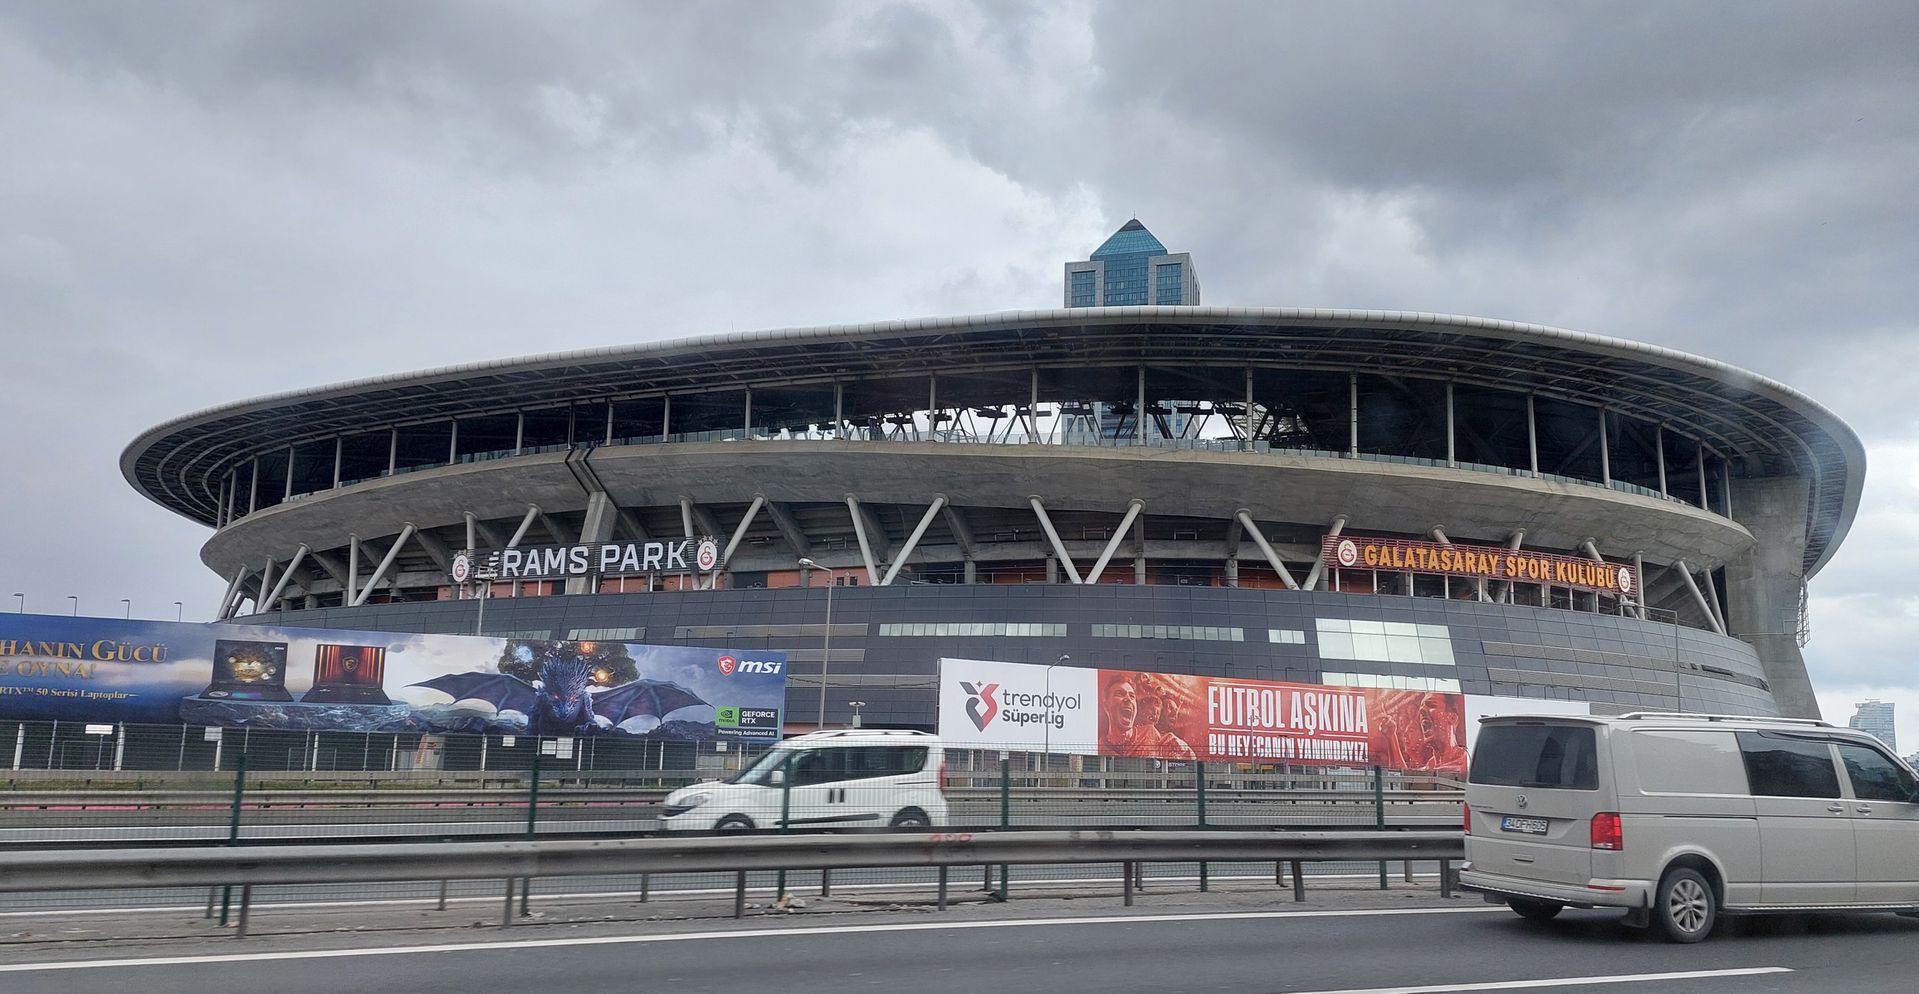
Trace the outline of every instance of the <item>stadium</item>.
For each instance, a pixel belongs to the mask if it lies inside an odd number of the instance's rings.
[[[788,730],[848,722],[932,729],[941,657],[1590,702],[1595,711],[1670,710],[1811,716],[1818,712],[1804,666],[1805,586],[1841,543],[1857,509],[1865,463],[1860,441],[1835,415],[1790,387],[1714,360],[1633,342],[1508,321],[1423,313],[1201,306],[1193,264],[1132,220],[1086,261],[1066,264],[1062,309],[716,335],[402,373],[233,403],[178,418],[140,435],[121,457],[125,478],[153,502],[214,529],[200,555],[228,583],[217,617],[323,628],[757,647],[788,653]],[[619,555],[584,569],[503,569],[505,551],[619,545],[665,552],[651,560]],[[689,564],[694,542],[708,539],[709,570]]]

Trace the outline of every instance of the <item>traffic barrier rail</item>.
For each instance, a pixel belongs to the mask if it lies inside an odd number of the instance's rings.
[[[1017,865],[1120,863],[1126,904],[1131,904],[1142,863],[1266,862],[1291,867],[1295,901],[1304,899],[1303,863],[1323,861],[1437,861],[1443,894],[1451,894],[1452,862],[1463,857],[1463,836],[1458,832],[1403,831],[1299,832],[1097,830],[911,833],[465,842],[458,843],[0,852],[0,892],[103,890],[166,887],[239,888],[239,935],[245,937],[253,886],[498,879],[507,881],[502,925],[512,922],[516,880],[520,883],[520,914],[526,914],[526,880],[554,876],[728,872],[736,874],[734,914],[744,916],[747,872],[914,867],[938,868],[939,908],[946,907],[948,870],[961,866],[1001,867],[1000,899],[1006,898],[1006,867]]]

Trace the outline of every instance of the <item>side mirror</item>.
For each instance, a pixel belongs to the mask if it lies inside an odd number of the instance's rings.
[[[769,773],[767,783],[772,786],[781,786],[785,784],[787,780],[787,772],[783,769],[777,769]]]

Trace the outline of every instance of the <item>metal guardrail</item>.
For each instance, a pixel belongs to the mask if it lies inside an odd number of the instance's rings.
[[[525,806],[528,792],[521,786],[511,789],[250,790],[245,794],[243,808],[319,808]],[[103,792],[94,790],[0,791],[0,811],[43,810],[145,810],[223,808],[232,800],[232,791],[223,789],[161,790]],[[1012,803],[1022,805],[1060,802],[1091,805],[1113,803],[1192,803],[1193,790],[1161,789],[1104,790],[1088,788],[1018,787],[1009,791]],[[1337,804],[1373,807],[1375,796],[1348,790],[1241,790],[1210,788],[1207,797],[1217,803],[1310,804]],[[659,788],[542,787],[542,805],[585,804],[651,805],[660,803],[671,790]],[[1456,792],[1401,790],[1384,790],[1382,796],[1385,804],[1459,803],[1463,796]],[[997,802],[1001,795],[997,788],[948,788],[944,793],[950,804]]]
[[[1304,899],[1303,863],[1315,861],[1430,860],[1440,862],[1442,895],[1451,892],[1451,862],[1464,857],[1463,837],[1459,832],[1015,831],[828,835],[746,836],[462,843],[0,852],[0,892],[240,886],[239,936],[245,936],[253,885],[373,883],[393,881],[506,879],[504,926],[512,921],[514,882],[553,876],[717,872],[736,873],[735,917],[743,916],[748,871],[931,867],[939,869],[939,908],[946,907],[948,869],[955,866],[1001,866],[1021,865],[1121,863],[1126,903],[1131,905],[1139,864],[1153,862],[1267,862],[1291,865],[1295,901]]]

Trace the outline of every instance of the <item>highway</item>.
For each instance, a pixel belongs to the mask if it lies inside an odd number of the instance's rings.
[[[1107,902],[1039,902],[935,919],[925,914],[828,914],[756,919],[731,928],[700,921],[561,927],[525,926],[508,931],[330,935],[165,945],[101,944],[56,950],[60,964],[20,962],[21,954],[0,950],[0,988],[12,994],[136,991],[151,994],[232,994],[383,991],[452,994],[507,990],[730,992],[771,989],[796,994],[860,991],[968,992],[1044,990],[1046,994],[1390,992],[1400,994],[1477,990],[1667,991],[1683,994],[1758,991],[1909,991],[1919,922],[1878,915],[1732,924],[1704,945],[1674,947],[1626,930],[1609,914],[1571,912],[1547,926],[1530,925],[1501,909],[1463,900],[1445,903],[1406,897],[1414,906],[1275,909],[1265,900],[1221,912],[1219,900],[1178,910],[1120,909]]]

